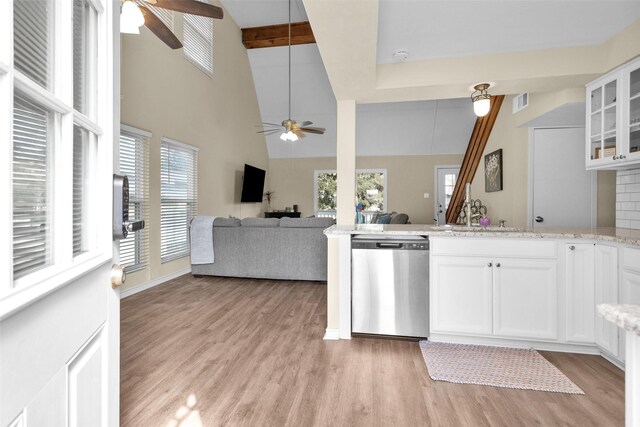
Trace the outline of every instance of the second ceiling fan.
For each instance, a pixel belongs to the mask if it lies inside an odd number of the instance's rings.
[[[305,133],[320,134],[324,134],[326,128],[316,127],[309,127],[313,123],[309,121],[304,121],[298,124],[295,120],[291,119],[291,0],[289,0],[288,5],[288,119],[284,120],[280,125],[272,123],[263,122],[262,126],[263,130],[257,132],[270,135],[282,132],[280,138],[284,141],[296,141],[301,138],[305,138]]]

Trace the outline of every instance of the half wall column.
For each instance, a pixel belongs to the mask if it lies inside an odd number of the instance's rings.
[[[337,168],[337,224],[342,225],[350,225],[355,223],[355,174],[356,154],[355,150],[356,146],[356,105],[355,100],[341,100],[337,102],[337,148],[336,152]]]

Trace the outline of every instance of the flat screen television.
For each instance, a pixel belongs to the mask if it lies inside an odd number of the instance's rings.
[[[263,201],[263,196],[265,176],[266,171],[247,164],[245,164],[241,197],[241,203],[258,203]]]

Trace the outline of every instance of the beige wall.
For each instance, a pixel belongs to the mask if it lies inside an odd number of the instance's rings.
[[[506,96],[483,155],[499,149],[503,149],[503,173],[504,191],[485,193],[484,163],[481,161],[472,184],[471,193],[473,198],[480,198],[488,210],[488,215],[496,225],[498,219],[505,219],[508,226],[526,227],[528,218],[528,152],[529,128],[518,128],[518,126],[567,102],[579,101],[580,96],[577,90],[568,89],[555,93],[530,94],[530,107],[517,114],[512,114],[512,96]],[[615,219],[615,175],[605,172],[598,172],[598,198],[597,202],[598,226],[613,226]],[[585,90],[581,89],[583,98]]]
[[[464,155],[426,155],[420,156],[358,157],[356,157],[356,169],[387,169],[387,210],[407,213],[412,224],[433,224],[435,188],[434,168],[438,165],[448,166],[461,164]],[[272,208],[279,209],[298,203],[303,216],[313,215],[314,209],[314,170],[336,169],[336,158],[297,158],[295,159],[270,159],[269,164],[269,181],[270,189],[276,191],[276,198],[272,203]],[[430,199],[424,199],[424,193],[429,193]]]
[[[266,169],[269,165],[264,138],[256,134],[254,125],[261,122],[248,56],[241,42],[241,32],[232,19],[215,20],[214,29],[214,75],[212,79],[184,58],[183,49],[171,50],[143,27],[139,36],[122,35],[122,123],[152,132],[150,156],[150,260],[148,269],[130,274],[123,289],[184,269],[190,265],[188,257],[163,264],[160,263],[160,140],[163,136],[199,147],[198,194],[198,212],[202,214],[245,217],[259,215],[262,205],[238,204],[240,180],[244,162]],[[176,14],[175,34],[182,39],[181,14]]]

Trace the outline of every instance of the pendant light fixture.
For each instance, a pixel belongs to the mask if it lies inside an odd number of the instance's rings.
[[[296,141],[301,138],[304,138],[306,133],[323,135],[326,128],[316,127],[311,127],[312,121],[304,121],[299,124],[291,118],[292,94],[292,81],[291,77],[292,73],[291,56],[291,0],[288,3],[288,114],[288,118],[279,125],[272,123],[263,122],[263,129],[257,132],[266,135],[281,133],[280,139],[284,141]]]
[[[473,86],[474,91],[471,96],[472,101],[475,115],[479,117],[484,117],[489,113],[490,109],[490,99],[491,95],[486,90],[492,86],[488,83],[481,83]]]
[[[283,133],[281,134],[280,139],[284,141],[290,141],[294,142],[299,139],[297,135],[292,131],[291,108],[291,0],[289,0],[288,3],[288,119],[282,123],[285,128]]]
[[[139,28],[145,24],[144,16],[138,6],[131,0],[127,0],[123,3],[120,18],[120,33],[139,34]]]

